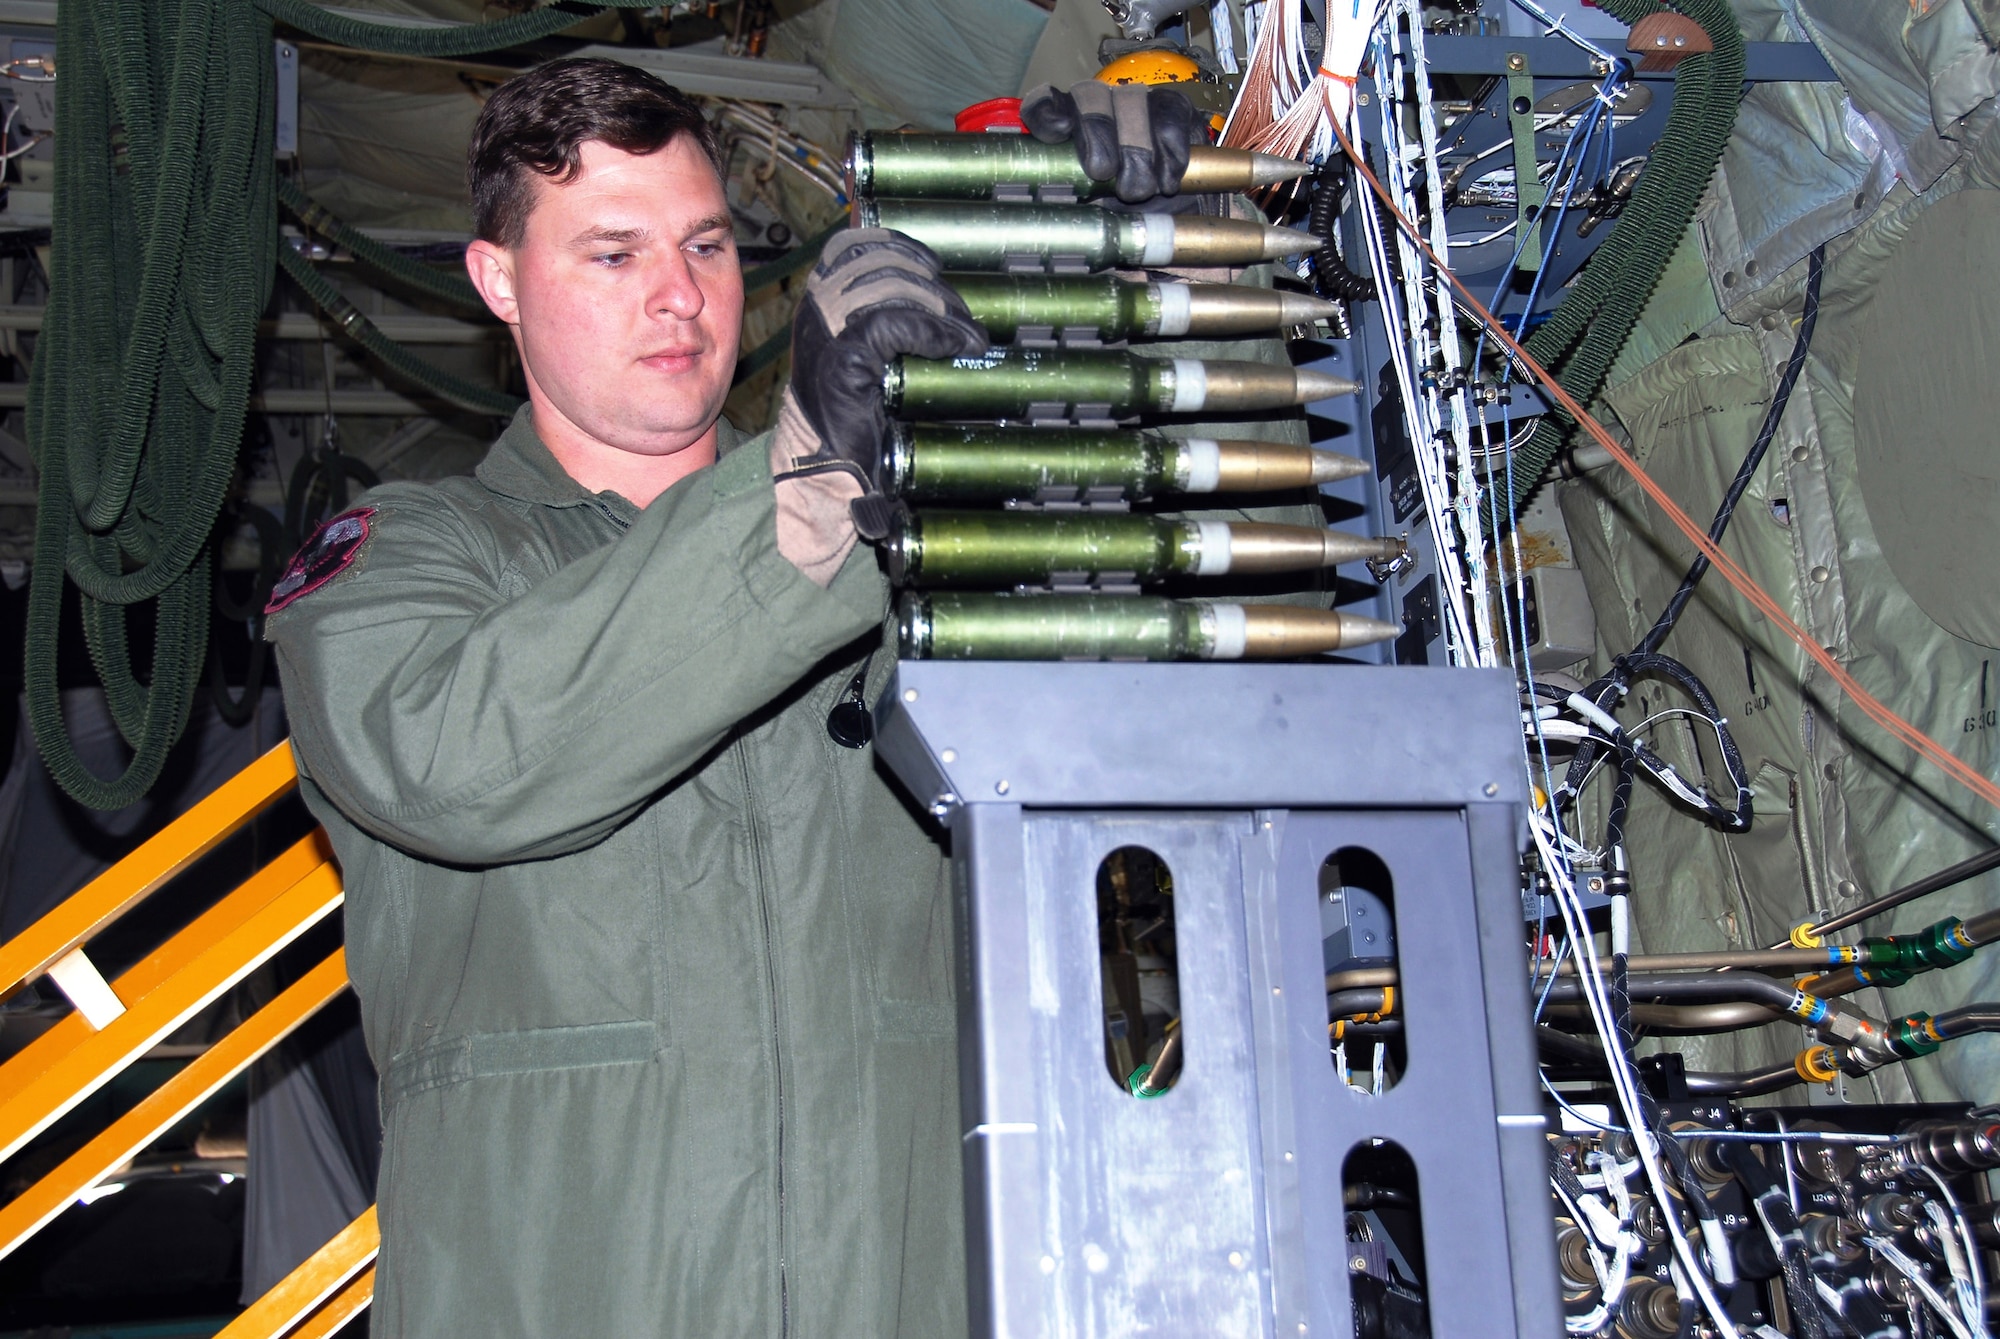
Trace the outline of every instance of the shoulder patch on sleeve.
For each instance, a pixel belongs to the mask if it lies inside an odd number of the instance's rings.
[[[274,585],[264,611],[266,615],[276,614],[300,598],[323,586],[346,570],[357,558],[371,535],[375,507],[362,507],[342,514],[326,522],[307,539]]]

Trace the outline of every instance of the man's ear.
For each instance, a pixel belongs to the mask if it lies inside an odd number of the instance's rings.
[[[511,250],[484,240],[475,239],[468,244],[465,261],[470,281],[492,313],[505,324],[519,325],[519,314],[514,279],[514,255]]]

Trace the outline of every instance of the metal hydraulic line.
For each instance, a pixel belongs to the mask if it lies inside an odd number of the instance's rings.
[[[1995,847],[1951,866],[1812,927],[1810,933],[1817,936],[1829,934],[1917,899],[1952,886],[2000,866],[2000,847]]]

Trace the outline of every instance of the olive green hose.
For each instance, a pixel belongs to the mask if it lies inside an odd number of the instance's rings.
[[[478,413],[510,416],[522,402],[516,397],[475,384],[447,372],[408,350],[405,346],[387,337],[327,279],[290,246],[278,247],[278,262],[286,273],[335,324],[376,358],[404,378],[423,386],[455,404]]]
[[[358,262],[389,278],[423,294],[482,314],[488,309],[461,269],[457,272],[439,269],[402,255],[390,247],[353,228],[311,198],[292,179],[279,177],[276,184],[279,203],[307,229],[348,250]]]
[[[1585,264],[1565,298],[1526,342],[1527,351],[1552,371],[1571,394],[1585,404],[1597,394],[1657,284],[1719,162],[1740,103],[1745,55],[1741,33],[1726,0],[1677,0],[1672,9],[1696,21],[1713,40],[1714,52],[1688,57],[1675,71],[1673,109],[1627,204],[1610,234]],[[1559,411],[1551,411],[1514,455],[1503,516],[1516,514],[1575,425]],[[1667,7],[1656,0],[1603,0],[1604,9],[1628,24]]]
[[[40,477],[24,676],[28,722],[53,779],[70,795],[93,808],[122,808],[147,792],[184,729],[208,650],[213,530],[238,460],[253,377],[257,324],[270,298],[277,260],[273,19],[342,45],[403,54],[457,56],[519,44],[568,28],[604,5],[549,7],[487,24],[417,29],[356,21],[296,0],[65,0],[59,8],[55,206],[49,260],[50,297],[30,369],[27,429]],[[116,778],[99,778],[79,758],[62,717],[56,662],[62,601],[67,582],[77,586],[88,653],[131,759]],[[385,339],[301,260],[287,270],[379,359],[455,401],[500,413],[513,402],[452,377]],[[436,297],[466,304],[469,285],[366,241],[287,189],[288,206],[374,268]],[[152,665],[143,677],[132,664],[126,610],[146,600],[157,601]]]

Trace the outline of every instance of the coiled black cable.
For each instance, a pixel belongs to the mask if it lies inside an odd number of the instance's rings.
[[[1378,293],[1373,276],[1358,274],[1349,268],[1335,245],[1334,236],[1347,193],[1349,177],[1344,165],[1329,160],[1316,174],[1308,214],[1308,229],[1321,243],[1312,258],[1315,291],[1322,297],[1352,302],[1373,300]]]
[[[321,452],[308,452],[294,469],[287,486],[284,524],[289,545],[288,554],[302,544],[323,519],[335,516],[347,509],[349,481],[359,485],[364,492],[382,482],[375,471],[363,461],[330,446]]]
[[[268,648],[262,637],[264,604],[294,546],[282,521],[261,507],[244,505],[227,512],[217,534],[226,534],[246,523],[257,533],[259,555],[248,598],[240,604],[233,599],[219,573],[212,590],[215,612],[223,622],[245,626],[251,643],[241,696],[232,694],[226,680],[219,644],[212,634],[209,641],[207,672],[210,699],[219,718],[232,728],[240,728],[254,719],[268,663]]]

